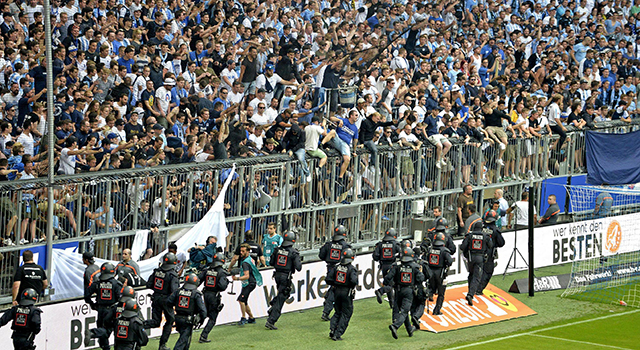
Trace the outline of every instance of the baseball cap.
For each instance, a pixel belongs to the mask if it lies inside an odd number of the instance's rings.
[[[261,93],[266,93],[266,90],[264,88],[260,88],[257,90],[258,93],[263,92]]]
[[[167,78],[166,80],[165,78],[163,85],[174,86],[176,83],[174,79],[172,78]]]
[[[456,84],[452,85],[452,86],[450,90],[453,92],[460,91],[460,87]]]
[[[126,125],[125,124],[124,120],[120,119],[117,119],[115,123],[116,126]]]
[[[155,130],[163,130],[163,127],[159,124],[155,123],[157,124],[154,124],[152,128]]]
[[[119,135],[115,133],[109,133],[107,137],[109,139],[117,138]]]
[[[365,103],[366,102],[364,98],[360,98],[357,100],[357,104]]]
[[[95,262],[94,261],[94,254],[91,252],[84,252],[82,258],[83,256],[83,260],[87,260],[91,263]]]
[[[7,103],[5,106],[5,111],[9,110],[17,105],[14,103]]]

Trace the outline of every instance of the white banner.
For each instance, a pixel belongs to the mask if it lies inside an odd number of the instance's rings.
[[[608,218],[536,228],[535,232],[536,268],[567,263],[577,259],[584,259],[636,250],[631,243],[624,240],[636,229],[633,224],[640,217],[640,213]],[[43,306],[42,324],[42,333],[35,339],[38,349],[88,349],[98,345],[94,342],[87,348],[82,343],[84,333],[95,326],[97,313],[81,300],[76,300],[63,303]],[[293,291],[282,312],[289,312],[321,306],[328,287],[324,282],[326,267],[325,262],[304,263],[302,271],[295,274],[293,278]],[[375,289],[379,288],[383,277],[378,265],[370,253],[357,256],[354,262],[359,272],[359,284],[356,295],[356,299],[373,297]],[[273,269],[261,271],[265,285],[256,288],[250,297],[249,303],[256,317],[266,317],[270,300],[275,296],[276,287],[272,277]],[[217,325],[239,321],[240,311],[236,301],[237,295],[230,295],[231,285],[223,295],[223,302],[225,306],[218,318]],[[508,232],[503,235],[506,242],[505,247],[499,249],[498,263],[494,273],[498,275],[503,273],[514,247],[516,233]],[[458,248],[448,278],[450,282],[466,281],[468,274]],[[524,259],[528,259],[528,231],[522,230],[517,232],[517,245]],[[150,290],[139,292],[138,300],[145,318],[150,318]],[[524,270],[525,261],[516,253],[516,268],[510,268],[509,272]],[[0,329],[0,339],[10,339],[11,331],[8,326]],[[151,330],[151,337],[160,336],[160,328]],[[239,294],[241,284],[234,281],[234,292]],[[69,280],[68,284],[83,283],[79,281]],[[461,240],[455,240],[456,247],[460,245]],[[60,254],[61,258],[71,256]],[[61,265],[67,263],[62,259]],[[317,311],[320,318],[321,310]]]

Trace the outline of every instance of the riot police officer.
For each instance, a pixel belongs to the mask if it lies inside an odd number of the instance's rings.
[[[468,265],[467,267],[469,272],[468,281],[468,292],[466,299],[469,305],[473,306],[473,297],[479,289],[482,275],[483,266],[487,258],[487,251],[493,248],[493,242],[488,234],[483,231],[483,226],[481,221],[473,221],[469,228],[470,232],[465,237],[460,247],[465,257],[468,261]]]
[[[274,250],[270,257],[270,265],[275,268],[274,277],[277,287],[277,296],[271,302],[271,307],[268,312],[268,316],[265,327],[271,330],[277,330],[275,324],[279,319],[284,302],[289,298],[292,288],[292,276],[295,271],[300,271],[302,267],[301,261],[299,253],[293,246],[296,240],[296,236],[294,232],[290,231],[284,234],[282,245]]]
[[[224,306],[221,302],[221,297],[220,293],[227,289],[228,283],[228,274],[223,268],[226,259],[222,253],[216,253],[213,257],[213,261],[200,273],[199,278],[204,285],[203,291],[205,306],[207,310],[207,314],[208,320],[200,336],[199,341],[201,343],[208,343],[212,341],[208,339],[208,336],[215,324],[219,313],[223,308]]]
[[[353,313],[353,300],[355,296],[355,288],[358,284],[358,273],[355,267],[352,265],[355,255],[351,248],[347,248],[343,251],[341,260],[339,264],[333,266],[326,278],[326,283],[334,288],[334,296],[335,312],[330,321],[330,338],[335,341],[340,341],[348,326],[351,317]]]
[[[19,304],[6,311],[0,318],[0,327],[1,327],[12,321],[11,328],[14,331],[12,335],[14,350],[26,350],[35,349],[34,341],[35,337],[41,330],[41,309],[34,305],[38,297],[38,293],[32,288],[26,288],[20,295]]]
[[[382,240],[376,244],[373,254],[373,260],[380,262],[380,268],[382,272],[382,276],[386,276],[386,275],[398,256],[401,250],[400,244],[396,240],[397,236],[395,228],[389,228],[385,233],[385,235]],[[393,287],[388,285],[384,285],[375,291],[376,298],[378,303],[382,305],[382,295],[387,294],[389,305],[393,309],[393,301],[395,297]]]
[[[420,329],[420,325],[419,321],[424,313],[425,305],[427,299],[430,294],[428,287],[428,282],[430,279],[430,272],[427,261],[420,257],[423,255],[422,246],[417,246],[412,249],[414,249],[414,256],[417,258],[416,261],[421,268],[425,279],[424,283],[417,284],[414,288],[414,296],[411,307],[411,321],[416,329]],[[423,285],[427,283],[427,286]]]
[[[486,213],[484,221],[485,227],[489,232],[489,234],[493,243],[493,247],[487,250],[487,258],[484,266],[480,284],[476,293],[478,295],[482,295],[493,274],[495,266],[495,261],[497,258],[497,248],[505,246],[505,241],[500,230],[496,225],[498,215],[495,210],[491,210]]]
[[[139,349],[143,346],[147,345],[149,338],[144,328],[142,319],[140,316],[140,311],[137,302],[134,298],[129,298],[124,304],[122,314],[116,319],[114,345],[115,350],[135,350]]]
[[[98,338],[101,349],[110,349],[108,338],[113,330],[113,326],[115,318],[115,307],[120,297],[122,288],[122,284],[115,279],[116,273],[115,267],[111,262],[106,262],[101,265],[100,272],[99,281],[95,281],[85,290],[84,299],[92,308],[98,312],[97,323],[97,327],[104,329]],[[91,299],[95,293],[95,302]]]
[[[438,295],[435,306],[432,312],[433,315],[441,315],[440,311],[445,298],[446,285],[443,281],[446,279],[449,268],[453,262],[453,258],[450,253],[449,249],[445,247],[446,237],[444,233],[438,232],[435,236],[432,247],[425,253],[430,271],[429,287],[430,290]]]
[[[345,249],[352,247],[346,241],[347,230],[343,225],[339,225],[334,230],[334,235],[331,241],[326,242],[319,250],[319,258],[327,263],[327,273],[341,261],[341,258]],[[325,300],[323,304],[324,307],[321,319],[324,321],[329,321],[329,316],[334,306],[334,293],[333,288],[330,288],[325,295]]]
[[[433,243],[437,234],[442,232],[445,236],[445,246],[449,251],[452,256],[456,251],[456,247],[453,240],[452,236],[446,232],[448,225],[448,221],[444,218],[440,216],[436,219],[434,227],[429,231],[430,235],[430,242]],[[422,245],[423,253],[427,254],[431,247]]]
[[[166,253],[163,257],[161,266],[155,269],[147,281],[146,287],[154,291],[152,298],[152,318],[144,322],[145,328],[155,328],[160,326],[163,314],[166,321],[160,339],[160,343],[159,350],[170,350],[166,345],[170,335],[174,321],[174,311],[172,306],[168,302],[168,297],[179,290],[179,278],[175,269],[177,262],[177,256],[173,253]]]
[[[113,318],[113,324],[106,328],[96,328],[92,329],[88,332],[86,332],[84,340],[85,347],[90,347],[90,339],[95,338],[108,337],[110,333],[109,334],[109,329],[115,329],[117,325],[117,319],[121,316],[125,309],[125,305],[127,301],[135,299],[136,293],[133,287],[129,286],[125,286],[122,290],[121,296],[116,305],[115,310],[115,314]],[[139,315],[141,320],[143,318]]]
[[[179,338],[173,350],[188,350],[190,345],[192,332],[194,327],[199,327],[202,323],[207,315],[207,311],[204,302],[202,293],[197,290],[200,280],[196,274],[191,273],[185,277],[185,281],[182,288],[172,293],[168,300],[168,304],[175,307],[176,314],[175,317],[175,326],[179,334]]]
[[[415,330],[408,315],[411,308],[414,296],[414,286],[419,285],[424,281],[424,275],[420,267],[415,261],[414,250],[403,246],[402,257],[400,263],[395,263],[383,280],[385,285],[394,284],[396,289],[396,297],[393,312],[393,322],[389,327],[394,338],[398,340],[397,329],[404,324],[410,338]]]

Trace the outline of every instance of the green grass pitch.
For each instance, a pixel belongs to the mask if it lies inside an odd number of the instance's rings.
[[[283,314],[278,323],[279,331],[269,331],[264,327],[265,319],[258,319],[257,324],[240,326],[232,325],[216,326],[208,337],[214,342],[207,344],[198,344],[199,331],[194,332],[190,349],[200,350],[215,348],[299,349],[314,349],[324,347],[335,349],[379,349],[398,346],[409,349],[489,349],[493,350],[508,349],[551,349],[555,350],[572,349],[640,349],[640,309],[572,299],[559,298],[563,290],[537,293],[532,299],[525,294],[514,294],[517,298],[538,313],[538,315],[481,326],[437,334],[418,330],[410,339],[403,327],[399,331],[399,340],[393,339],[388,328],[391,321],[391,312],[387,303],[379,304],[373,298],[354,302],[354,313],[349,326],[341,342],[335,342],[328,338],[329,324],[320,320],[321,312],[319,308]],[[491,283],[506,292],[514,279],[526,277],[526,271],[509,275],[503,280],[502,275],[494,276]],[[539,276],[570,273],[571,265],[542,268],[535,273]],[[153,349],[158,348],[158,339],[152,339],[146,348]],[[167,345],[173,347],[178,336],[173,334]],[[229,305],[225,307],[237,307],[237,305]]]

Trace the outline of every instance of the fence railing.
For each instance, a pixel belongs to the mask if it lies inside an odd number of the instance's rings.
[[[340,222],[349,229],[349,241],[363,245],[375,242],[388,227],[395,227],[406,236],[413,217],[411,205],[414,200],[424,200],[428,209],[440,205],[450,223],[455,223],[455,201],[464,183],[473,185],[476,203],[482,206],[484,189],[505,188],[512,193],[519,193],[529,181],[539,182],[548,177],[584,173],[585,132],[576,130],[568,133],[569,137],[560,152],[553,151],[554,137],[545,134],[540,138],[511,138],[503,157],[505,165],[501,167],[497,161],[499,149],[494,142],[473,140],[467,144],[454,141],[446,165],[437,168],[434,147],[428,144],[418,150],[397,146],[380,146],[377,172],[369,152],[359,148],[350,163],[343,182],[336,181],[342,159],[335,150],[326,150],[329,156],[326,166],[319,167],[316,159],[308,159],[312,177],[307,183],[299,162],[286,154],[141,169],[117,170],[55,177],[53,196],[49,201],[46,179],[40,179],[0,183],[0,234],[18,245],[0,246],[0,297],[10,293],[13,272],[19,264],[19,250],[45,245],[44,239],[47,224],[53,225],[55,234],[53,244],[64,242],[80,242],[80,251],[93,250],[97,257],[118,260],[123,249],[131,246],[135,232],[158,225],[160,231],[149,235],[148,255],[152,256],[165,249],[168,237],[200,220],[215,201],[232,165],[236,163],[236,173],[225,197],[225,215],[230,234],[226,246],[234,247],[244,240],[244,232],[250,228],[260,243],[269,222],[276,223],[278,231],[293,230],[299,233],[297,247],[302,250],[315,250],[331,235],[331,228]],[[638,124],[611,122],[598,129],[603,132],[625,133],[638,129]],[[46,223],[47,206],[52,204],[55,214],[53,222]]]

